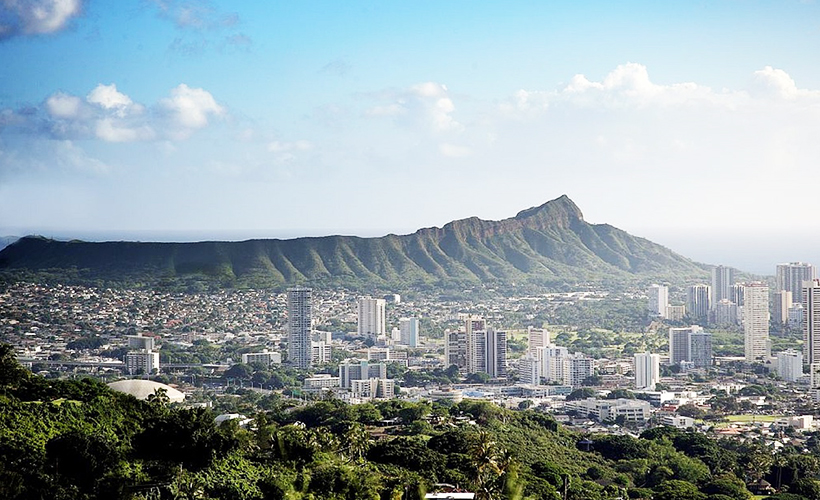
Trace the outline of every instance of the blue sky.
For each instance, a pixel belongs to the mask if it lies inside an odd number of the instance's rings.
[[[770,274],[777,260],[819,261],[811,214],[816,214],[815,188],[820,180],[820,6],[814,2],[533,2],[334,2],[0,0],[0,235],[37,233],[60,237],[182,240],[208,238],[286,237],[336,233],[371,235],[407,232],[469,216],[499,219],[567,193],[592,223],[608,223],[666,245],[692,258]]]

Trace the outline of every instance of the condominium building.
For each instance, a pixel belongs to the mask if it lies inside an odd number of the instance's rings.
[[[690,318],[694,321],[705,323],[708,319],[709,313],[712,308],[712,290],[711,286],[703,284],[699,284],[687,287],[686,309]]]
[[[259,363],[267,366],[275,364],[281,364],[282,360],[282,355],[278,352],[270,352],[266,350],[260,351],[262,352],[247,353],[241,354],[242,363],[246,364]]]
[[[668,294],[668,287],[664,285],[653,284],[649,287],[648,294],[648,309],[651,315],[663,318],[667,318],[667,306],[669,305]]]
[[[288,363],[300,368],[307,368],[311,366],[312,358],[311,332],[312,324],[312,289],[301,287],[288,288]]]
[[[769,322],[769,291],[768,286],[762,283],[754,283],[744,286],[743,292],[744,298],[743,317],[745,358],[748,363],[764,361],[770,357]]]
[[[414,317],[402,318],[399,320],[400,340],[401,344],[414,348],[418,347],[419,337],[419,319]]]
[[[636,389],[644,389],[654,391],[656,383],[660,381],[660,355],[647,352],[634,354],[634,363],[635,385]]]
[[[732,301],[731,290],[734,283],[734,269],[727,266],[720,265],[712,268],[712,284],[713,300],[715,304],[723,299]]]
[[[820,363],[820,280],[813,280],[805,283],[805,286],[802,291],[803,300],[802,304],[803,332],[803,353],[806,364]]]
[[[159,352],[146,350],[139,350],[141,351],[129,352],[125,355],[125,370],[128,375],[135,375],[140,374],[151,375],[159,373],[160,369],[160,359]]]
[[[350,388],[353,381],[357,380],[378,379],[387,379],[387,367],[385,363],[374,363],[364,360],[346,360],[339,365],[339,375],[341,387],[346,388]]]
[[[384,299],[376,299],[369,297],[361,297],[358,302],[358,335],[373,338],[377,338],[385,335],[386,331],[386,311]]]
[[[816,279],[816,269],[814,265],[802,262],[790,262],[792,263],[778,264],[776,267],[776,287],[775,291],[787,290],[792,292],[793,301],[797,303],[802,303],[803,299],[802,290],[805,282]]]
[[[791,349],[777,353],[777,374],[786,381],[795,382],[803,376],[803,356],[800,352]]]

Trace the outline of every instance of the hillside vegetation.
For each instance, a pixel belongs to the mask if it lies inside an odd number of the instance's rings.
[[[38,237],[23,238],[0,252],[0,270],[7,276],[52,276],[68,281],[99,281],[159,285],[199,281],[226,287],[282,287],[298,283],[308,283],[316,286],[381,287],[459,287],[482,283],[487,285],[519,283],[546,286],[592,282],[598,283],[680,278],[706,278],[706,268],[661,246],[605,224],[590,224],[584,221],[581,210],[564,195],[541,206],[522,211],[514,217],[499,221],[488,221],[472,218],[451,222],[440,228],[425,228],[408,235],[389,235],[377,238],[346,236],[253,240],[237,242],[162,243],[57,241]]]

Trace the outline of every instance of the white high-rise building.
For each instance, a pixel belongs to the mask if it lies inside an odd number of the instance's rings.
[[[518,364],[518,371],[519,381],[521,384],[534,385],[540,385],[541,373],[541,364],[536,355],[531,352],[529,352],[519,359]]]
[[[775,316],[774,320],[783,324],[788,323],[788,312],[793,304],[793,295],[791,291],[787,290],[774,292],[774,310]]]
[[[311,342],[312,314],[312,289],[303,287],[288,288],[288,362],[299,368],[310,368],[313,352]]]
[[[653,316],[657,316],[666,319],[667,315],[667,306],[669,305],[668,294],[668,287],[664,285],[653,284],[649,287],[648,294],[648,309]]]
[[[386,303],[384,299],[376,299],[369,297],[363,297],[358,300],[358,335],[373,338],[377,338],[386,335]]]
[[[795,350],[790,349],[785,351],[777,353],[777,372],[780,377],[787,381],[794,382],[803,376],[803,355]]]
[[[387,379],[387,368],[385,363],[374,363],[364,360],[354,360],[348,359],[339,364],[339,375],[341,387],[346,388],[350,388],[353,380],[380,379]]]
[[[727,299],[723,299],[716,304],[714,315],[714,321],[716,325],[725,327],[738,324],[738,316],[739,316],[737,304]]]
[[[709,312],[712,308],[712,290],[711,286],[703,284],[689,286],[687,290],[686,309],[690,317],[693,321],[706,322],[708,319]]]
[[[753,283],[745,286],[743,292],[744,298],[743,317],[745,354],[746,362],[750,363],[764,361],[770,357],[769,322],[769,290],[767,285],[760,283]]]
[[[634,360],[635,367],[634,371],[635,375],[635,385],[636,389],[646,389],[654,392],[656,383],[660,381],[660,355],[647,352],[643,353],[635,353]]]
[[[140,374],[153,375],[159,373],[160,367],[160,359],[159,352],[146,350],[128,352],[125,356],[125,369],[127,374],[131,375]]]
[[[713,303],[715,304],[725,299],[734,302],[732,295],[732,288],[734,284],[734,269],[727,266],[720,265],[712,268],[712,281]]]
[[[594,359],[580,353],[575,353],[569,360],[569,371],[570,369],[568,380],[565,379],[565,382],[574,387],[579,387],[586,378],[592,376],[594,373]]]
[[[802,291],[804,282],[813,280],[817,278],[815,266],[811,264],[802,262],[793,262],[789,263],[776,265],[776,287],[775,291],[787,290],[792,292],[793,303],[803,303],[803,298]]]
[[[399,321],[400,339],[401,345],[406,345],[413,348],[418,347],[419,329],[419,319],[414,317],[409,318],[401,318]]]
[[[804,358],[807,364],[820,363],[820,280],[813,280],[805,283],[802,293],[803,299],[802,305],[803,319],[803,340],[804,338],[803,352]]]
[[[534,353],[537,348],[546,346],[550,344],[550,335],[549,331],[543,328],[535,328],[531,326],[528,329],[528,352]]]

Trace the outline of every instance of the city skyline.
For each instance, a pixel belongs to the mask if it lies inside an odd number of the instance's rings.
[[[0,236],[38,234],[61,238],[167,240],[282,238],[344,233],[367,236],[409,232],[473,216],[497,221],[566,193],[593,223],[607,223],[659,243],[697,261],[769,275],[777,262],[818,261],[817,238],[801,230],[800,220],[781,216],[811,210],[811,198],[795,196],[788,176],[809,185],[820,181],[816,168],[820,73],[812,49],[820,43],[815,23],[820,7],[812,2],[707,2],[695,5],[662,5],[635,1],[616,6],[598,1],[567,5],[418,3],[408,6],[364,2],[283,4],[137,0],[119,3],[39,0],[0,5],[0,63],[12,77],[0,82]]]

